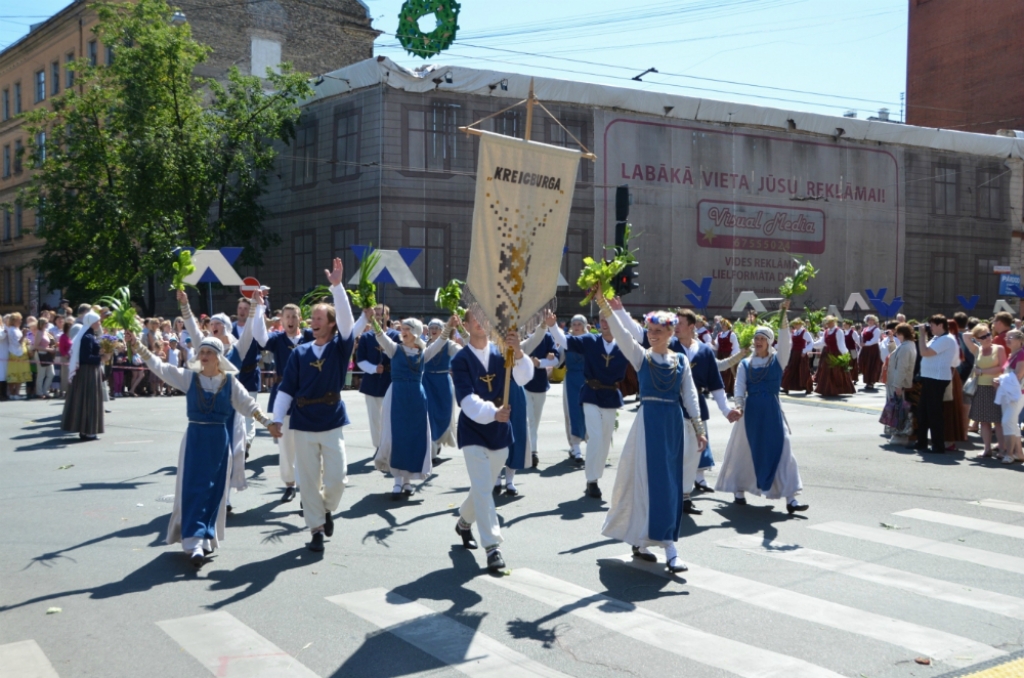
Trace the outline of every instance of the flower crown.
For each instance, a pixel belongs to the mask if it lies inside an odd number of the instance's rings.
[[[675,327],[678,323],[678,318],[676,315],[663,311],[655,311],[645,315],[645,322],[649,325],[657,325],[669,327]]]

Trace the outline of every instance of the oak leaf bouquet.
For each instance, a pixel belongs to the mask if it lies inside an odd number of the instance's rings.
[[[794,257],[798,265],[792,276],[787,276],[778,290],[782,296],[787,299],[791,299],[795,296],[803,295],[807,290],[807,283],[817,275],[820,269],[816,269],[810,261],[802,262],[800,258]]]
[[[98,305],[106,307],[109,311],[100,323],[102,327],[109,330],[129,331],[137,335],[141,335],[143,328],[136,311],[131,302],[130,289],[127,285],[116,290],[113,295],[101,297],[98,301]],[[131,346],[127,346],[128,354],[131,358]]]
[[[172,262],[172,268],[174,272],[170,289],[172,291],[183,291],[187,285],[193,286],[185,282],[185,278],[191,275],[195,272],[196,268],[192,261],[192,255],[190,251],[183,249],[179,252],[177,261]]]
[[[462,286],[465,282],[453,278],[448,284],[437,289],[435,295],[435,302],[439,308],[445,310],[451,315],[456,315],[462,320],[464,320],[467,309],[460,306],[462,294]]]
[[[360,276],[358,285],[355,290],[346,290],[355,306],[361,309],[373,308],[377,306],[376,291],[376,285],[370,279],[371,272],[381,260],[381,253],[368,250],[360,262],[359,272]]]
[[[595,285],[600,284],[601,292],[606,299],[611,299],[616,295],[611,281],[628,266],[639,263],[632,251],[627,248],[631,234],[631,224],[626,224],[624,241],[627,245],[620,250],[613,246],[605,246],[605,249],[616,251],[615,257],[609,261],[604,260],[596,261],[590,257],[583,258],[584,266],[577,281],[577,287],[589,292],[580,305],[585,306],[593,300],[593,289]]]

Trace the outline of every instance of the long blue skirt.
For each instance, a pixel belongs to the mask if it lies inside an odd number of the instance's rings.
[[[228,427],[220,424],[200,424],[190,423],[187,430],[187,437],[183,468],[181,507],[181,538],[217,539],[216,526],[220,506],[224,496],[227,471],[232,443],[232,436]]]

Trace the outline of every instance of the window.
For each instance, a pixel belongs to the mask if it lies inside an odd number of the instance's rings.
[[[11,148],[9,144],[4,146],[3,151],[3,157],[2,178],[7,178],[11,176],[12,167],[11,156]]]
[[[512,137],[523,138],[524,134],[525,125],[521,111],[515,110],[509,110],[491,118],[492,130],[496,133]]]
[[[10,90],[6,88],[2,92],[2,120],[5,121],[10,118]]]
[[[315,119],[311,119],[301,126],[297,131],[294,145],[292,187],[312,186],[316,182],[317,159],[317,127]]]
[[[959,172],[958,167],[940,164],[935,166],[933,190],[934,190],[933,209],[934,214],[955,215],[957,211],[957,193]]]
[[[12,272],[14,280],[14,303],[20,304],[24,302],[24,285],[23,287],[24,278],[21,271],[15,270]]]
[[[14,232],[13,234],[14,238],[19,238],[22,236],[23,224],[23,209],[20,201],[16,201],[14,209]]]
[[[105,65],[108,66],[112,65],[114,61],[114,48],[111,46],[105,46]]]
[[[38,132],[35,137],[36,151],[36,167],[40,166],[45,161],[46,155],[46,136],[45,132]]]
[[[65,55],[65,89],[69,89],[73,87],[74,83],[74,74],[73,65],[75,58],[74,52],[71,52]]]
[[[1004,173],[1000,168],[988,168],[977,171],[977,214],[979,218],[1002,219],[1001,182],[1001,177]]]
[[[3,211],[3,241],[6,242],[12,240],[12,216],[9,208],[5,207]]]
[[[15,109],[14,111],[15,115],[20,114],[22,111],[21,83],[19,82],[14,84],[14,105]]]
[[[332,180],[349,180],[358,177],[361,171],[360,163],[360,143],[361,111],[354,109],[336,109],[334,119],[334,145],[332,161],[333,165]]]
[[[979,301],[982,306],[991,305],[998,297],[1000,276],[995,274],[993,268],[997,266],[1009,264],[1009,259],[978,259],[975,274],[975,281],[973,293],[981,296]]]
[[[23,145],[21,140],[15,140],[13,165],[14,167],[14,173],[17,174],[22,172],[22,167]]]
[[[347,282],[358,269],[359,263],[352,248],[353,245],[359,245],[358,238],[358,224],[346,224],[345,225],[335,226],[332,231],[332,257],[337,257],[342,259]]]
[[[34,233],[37,234],[44,228],[44,218],[42,214],[45,207],[45,198],[40,198],[34,213],[35,219]]]
[[[13,273],[12,269],[8,268],[3,270],[3,303],[8,304],[12,304]]]
[[[293,255],[292,259],[293,271],[293,292],[299,295],[304,294],[315,286],[315,230],[296,232],[292,237]]]
[[[39,103],[45,100],[47,92],[46,91],[46,73],[45,69],[36,72],[34,81],[35,85],[35,103]]]
[[[445,285],[449,280],[448,269],[449,269],[447,244],[449,227],[445,224],[415,222],[405,226],[404,235],[405,247],[423,249],[421,253],[409,268],[425,290],[430,291]]]
[[[957,293],[955,288],[957,261],[956,255],[950,254],[933,254],[932,258],[930,291],[931,291],[931,303],[942,309],[949,306]]]
[[[406,142],[403,148],[403,164],[406,170],[417,172],[439,172],[451,169],[453,160],[457,159],[457,132],[459,105],[436,102],[429,106],[409,106],[405,108],[405,126]]]
[[[583,257],[592,256],[589,234],[587,230],[576,228],[567,229],[566,245],[562,260],[561,272],[566,281],[570,283],[569,292],[576,293],[575,284],[583,267]]]
[[[587,143],[587,132],[588,126],[586,121],[576,120],[569,118],[564,119],[562,123],[566,129],[550,118],[545,118],[545,137],[548,143],[559,146],[583,150],[579,143],[574,140],[573,136],[583,144]],[[589,163],[580,160],[577,176],[577,182],[589,181]]]
[[[88,43],[88,54],[89,64],[92,66],[96,66],[98,62],[98,48],[97,41],[93,40]]]
[[[60,88],[60,64],[58,60],[51,63],[51,95],[55,95],[59,94]]]
[[[266,78],[268,69],[280,74],[281,54],[282,50],[280,41],[257,37],[251,37],[251,51],[250,74],[262,78]]]

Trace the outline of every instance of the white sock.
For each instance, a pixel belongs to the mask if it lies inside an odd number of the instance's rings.
[[[674,558],[678,557],[677,547],[675,542],[665,542],[666,561],[670,562]]]
[[[572,446],[572,451],[574,456],[578,458],[582,457],[582,452],[580,447],[579,444],[576,444]]]
[[[746,497],[745,496],[744,492],[735,492],[734,495],[736,499],[743,499]]]
[[[790,505],[798,505],[799,503],[795,497],[796,496],[792,496],[787,499],[787,503]]]
[[[506,467],[505,470],[506,485],[509,486],[514,485],[514,478],[516,471],[513,469]]]
[[[395,483],[393,487],[392,493],[397,494],[401,492],[402,490],[402,485],[400,481],[396,478]]]
[[[705,484],[705,471],[702,469],[698,469],[696,476],[696,482],[699,484]]]
[[[192,557],[200,556],[198,557],[204,557],[204,552],[201,544],[192,549],[191,556]]]

